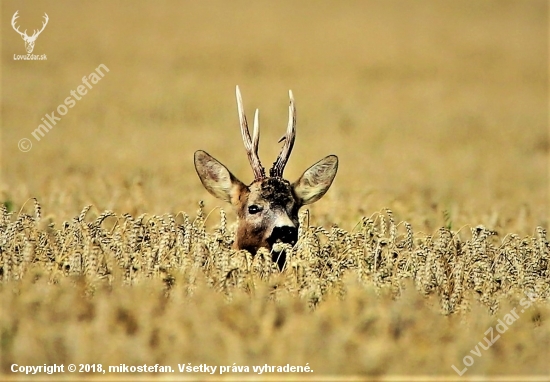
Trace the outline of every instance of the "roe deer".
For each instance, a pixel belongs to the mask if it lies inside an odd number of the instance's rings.
[[[247,154],[254,174],[254,181],[247,186],[233,175],[225,166],[203,150],[196,151],[194,157],[195,168],[203,185],[212,195],[233,205],[238,217],[238,227],[234,244],[237,249],[246,249],[254,255],[259,248],[263,247],[271,251],[273,259],[282,271],[287,255],[282,251],[280,243],[295,244],[298,238],[298,211],[302,206],[319,200],[329,189],[337,172],[338,158],[334,155],[327,156],[308,168],[296,182],[292,183],[283,178],[283,172],[292,151],[296,134],[296,113],[293,95],[290,90],[289,120],[286,133],[279,142],[284,141],[282,149],[267,177],[258,157],[259,129],[258,108],[255,113],[253,134],[251,139],[238,85],[236,91],[237,104],[242,136]]]

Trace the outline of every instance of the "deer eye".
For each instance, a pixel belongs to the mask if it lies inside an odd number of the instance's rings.
[[[249,214],[256,214],[263,210],[262,209],[260,206],[254,205],[252,205],[248,207],[248,210]]]

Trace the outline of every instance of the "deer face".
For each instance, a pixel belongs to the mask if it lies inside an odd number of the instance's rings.
[[[259,131],[258,112],[256,110],[253,139],[250,138],[247,122],[243,110],[240,93],[237,86],[237,100],[241,125],[241,131],[249,159],[256,179],[247,186],[233,175],[224,165],[202,150],[197,151],[194,158],[196,170],[203,185],[212,195],[233,205],[238,215],[238,225],[235,248],[249,250],[253,255],[261,247],[268,248],[282,270],[286,257],[280,248],[282,243],[294,245],[298,238],[298,212],[301,206],[318,201],[328,190],[337,172],[338,158],[333,155],[327,156],[306,170],[298,180],[292,184],[281,176],[293,146],[295,137],[295,114],[294,101],[291,94],[289,125],[286,134],[283,138],[285,142],[268,178],[258,158]]]
[[[299,205],[294,197],[291,185],[288,181],[280,178],[266,178],[250,185],[241,203],[237,207],[239,219],[239,228],[237,234],[237,246],[255,253],[259,247],[272,249],[274,245],[280,243],[295,244],[297,240],[298,214]]]
[[[25,43],[25,48],[28,54],[33,52],[36,38],[36,36],[32,36],[30,37],[26,36],[22,36],[23,39]]]

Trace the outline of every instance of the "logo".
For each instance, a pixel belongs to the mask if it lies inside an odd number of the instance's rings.
[[[48,15],[45,13],[44,17],[45,21],[44,21],[40,30],[33,30],[32,36],[27,36],[27,29],[22,33],[16,25],[16,19],[19,18],[17,10],[11,19],[11,24],[14,30],[21,36],[25,43],[25,48],[28,54],[26,57],[30,57],[34,49],[36,38],[41,34],[48,23],[49,19]],[[44,58],[25,58],[28,59],[46,59]],[[13,59],[16,59],[15,54]],[[32,55],[33,57],[36,55]]]

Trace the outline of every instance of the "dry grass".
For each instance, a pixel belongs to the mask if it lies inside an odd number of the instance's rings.
[[[202,208],[195,216],[118,216],[109,211],[88,222],[89,207],[59,228],[40,227],[40,206],[35,202],[35,215],[9,216],[4,209],[0,227],[2,247],[2,326],[3,368],[6,373],[11,364],[72,363],[100,363],[104,365],[157,363],[173,365],[184,363],[219,365],[309,364],[317,374],[391,374],[398,373],[451,374],[453,363],[462,367],[461,360],[484,336],[484,332],[524,297],[532,294],[535,306],[525,310],[507,335],[477,361],[472,373],[538,374],[547,372],[547,362],[543,355],[550,344],[547,301],[550,295],[549,246],[544,228],[538,228],[536,237],[509,235],[497,241],[486,227],[478,226],[469,232],[454,233],[442,227],[434,237],[414,234],[408,222],[397,227],[390,211],[363,220],[351,233],[336,227],[329,230],[308,225],[308,214],[303,212],[300,240],[290,253],[288,265],[281,274],[265,250],[252,257],[248,252],[231,249],[232,238],[223,211],[218,230],[208,233]],[[520,366],[516,360],[520,358],[527,359]]]
[[[252,3],[110,2],[80,3],[42,1],[29,4],[4,0],[1,5],[2,20],[7,20],[19,9],[21,28],[32,29],[46,11],[51,21],[37,41],[34,53],[49,55],[46,62],[15,61],[12,54],[24,54],[24,43],[7,22],[2,23],[2,122],[0,199],[4,204],[0,224],[1,368],[8,373],[9,364],[78,363],[208,363],[213,365],[309,363],[317,374],[408,374],[455,375],[450,365],[458,365],[488,330],[529,292],[538,300],[465,374],[518,375],[548,374],[549,322],[548,203],[548,4],[543,1],[419,1],[363,1],[339,3]],[[280,149],[275,143],[285,129],[288,88],[294,90],[298,111],[298,139],[286,174],[292,180],[318,159],[332,152],[340,157],[340,170],[329,193],[300,218],[305,222],[288,267],[280,274],[261,252],[256,256],[230,249],[235,218],[231,210],[217,219],[220,203],[205,193],[193,169],[192,153],[202,148],[230,167],[244,182],[252,178],[240,140],[233,91],[239,83],[249,115],[259,106],[263,130],[260,154],[267,165]],[[111,70],[39,143],[30,136],[46,113],[51,113],[100,63]],[[16,146],[21,138],[31,138],[33,150],[23,154]],[[206,201],[198,213],[192,213],[201,199]]]

